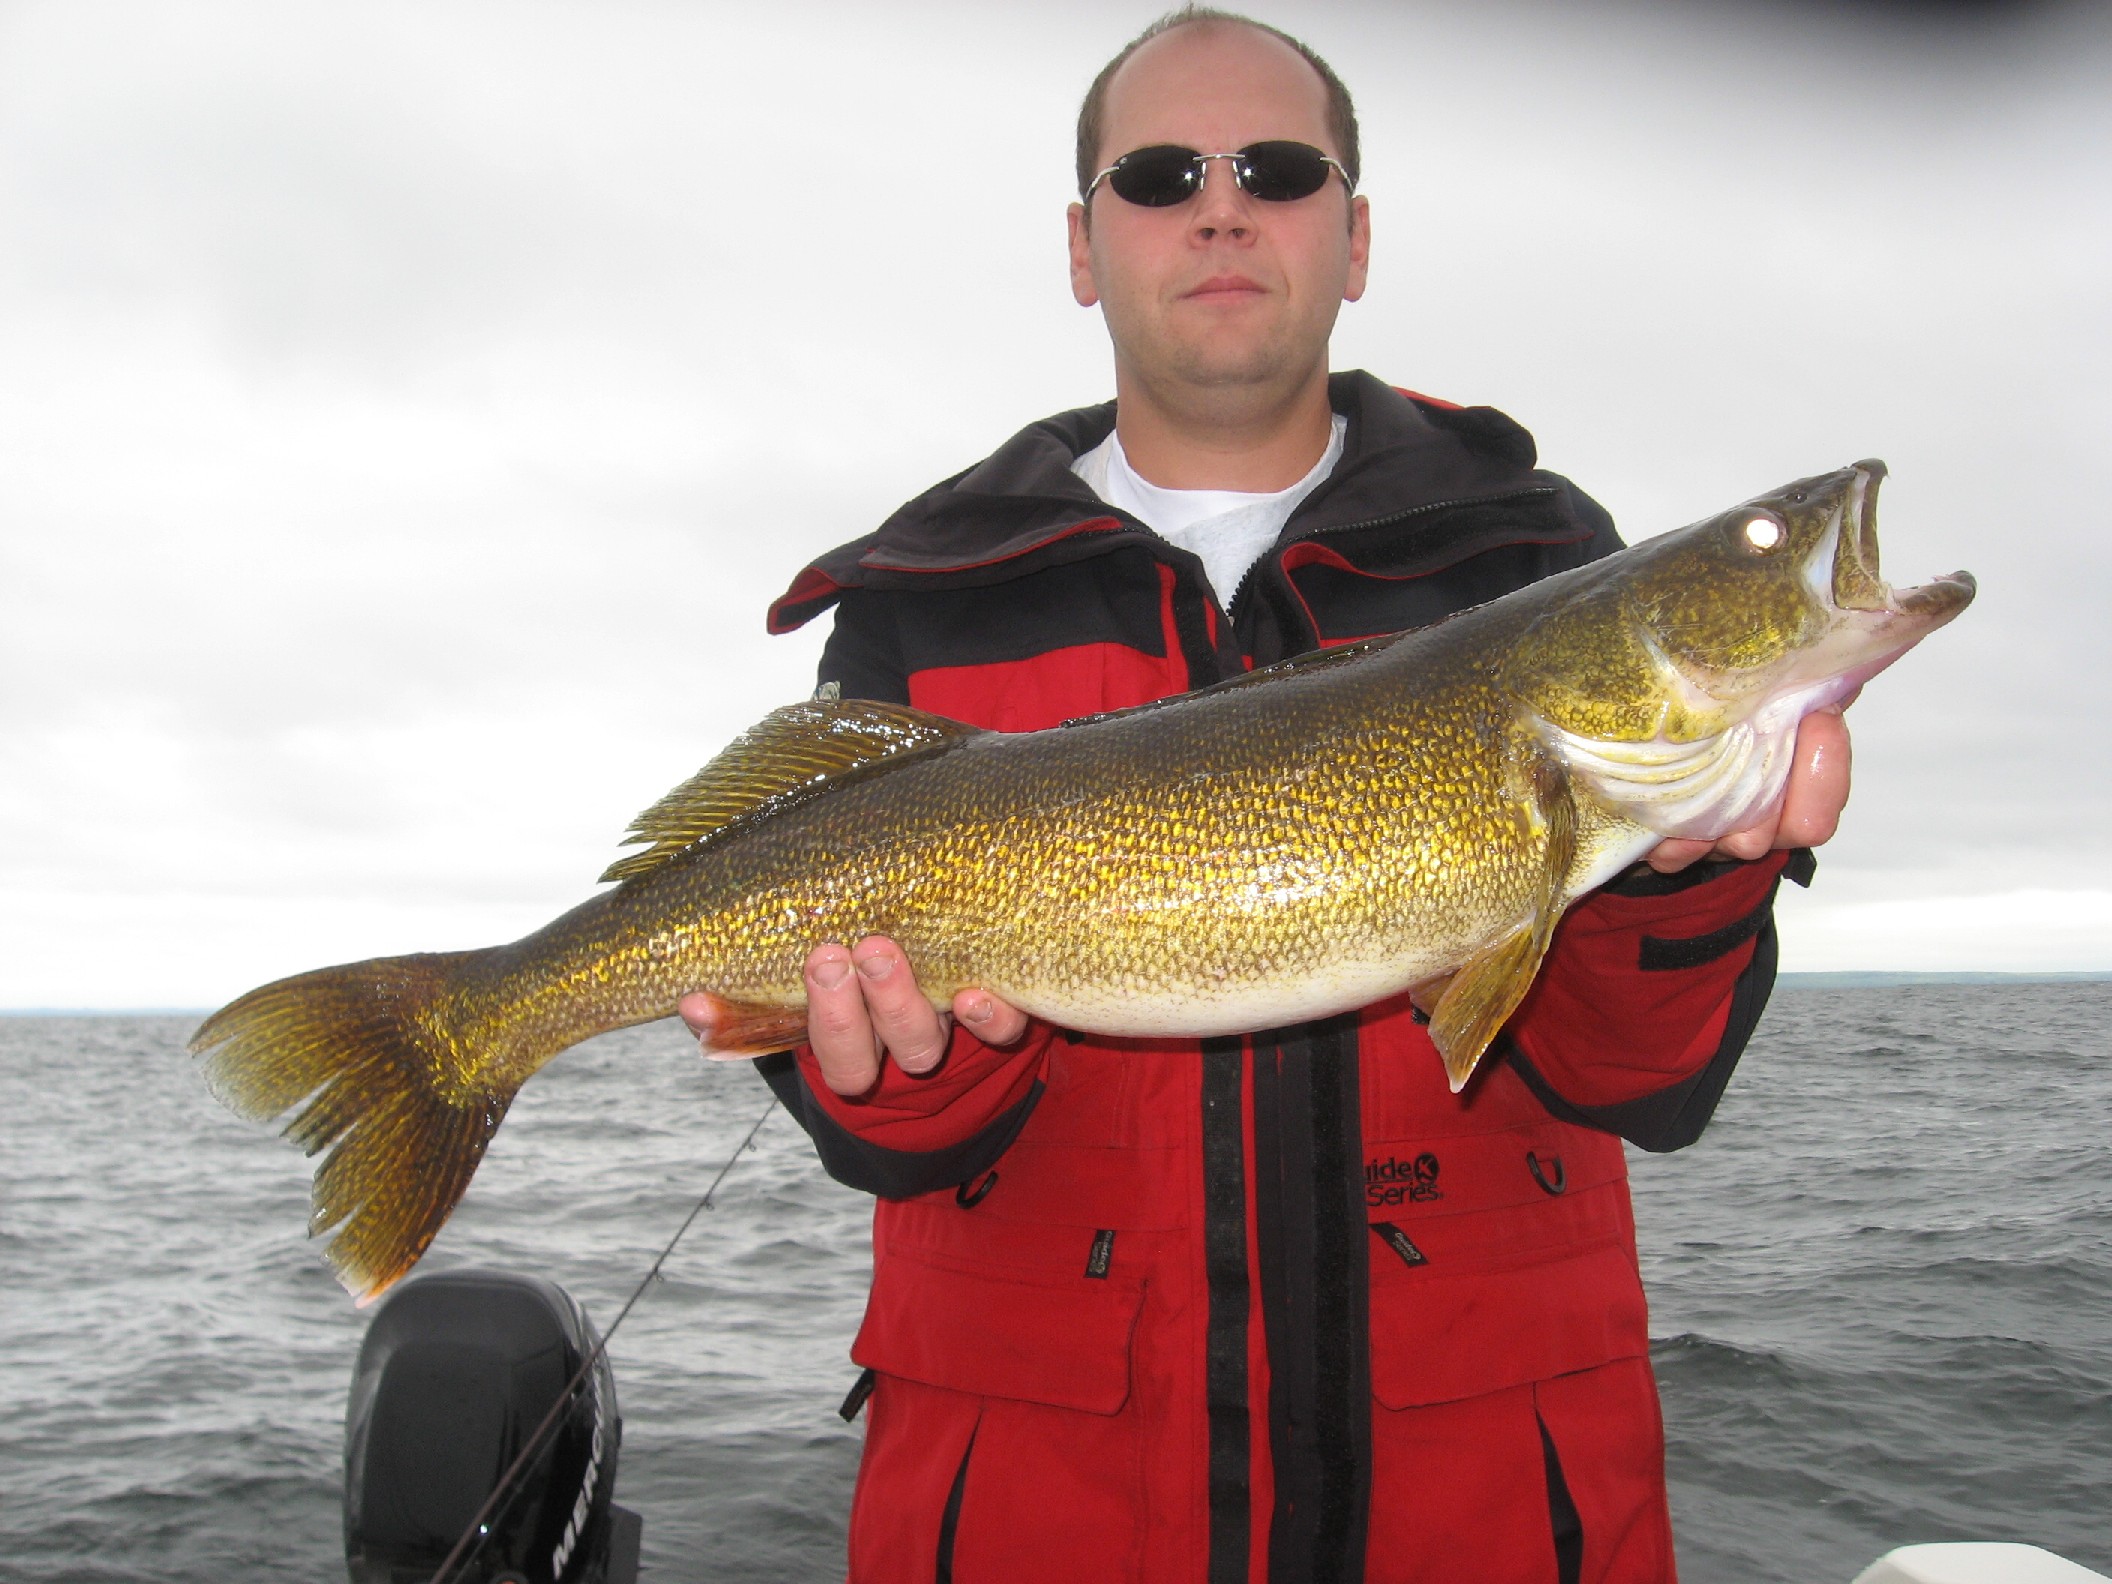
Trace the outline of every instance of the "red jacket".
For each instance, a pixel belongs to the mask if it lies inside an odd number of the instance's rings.
[[[765,1060],[765,1072],[838,1178],[876,1193],[873,1291],[853,1352],[871,1401],[849,1550],[856,1584],[1395,1581],[1464,1584],[1672,1579],[1661,1437],[1620,1135],[1657,1149],[1687,1144],[1704,1126],[1772,985],[1775,861],[1625,877],[1571,909],[1526,1002],[1464,1096],[1452,1096],[1418,1014],[1402,999],[1320,1023],[1207,1042],[1115,1040],[1036,1025],[1018,1047],[993,1050],[958,1029],[942,1068],[920,1079],[888,1066],[872,1092],[847,1100],[825,1089],[809,1051]],[[1112,405],[1050,418],[803,573],[772,613],[779,631],[837,606],[821,674],[846,695],[895,699],[993,729],[1026,730],[1187,690],[1319,645],[1415,626],[1619,547],[1609,518],[1566,480],[1535,470],[1531,438],[1500,414],[1408,398],[1361,374],[1335,377],[1330,398],[1350,419],[1343,458],[1223,609],[1194,559],[1098,502],[1067,466],[1112,428]]]

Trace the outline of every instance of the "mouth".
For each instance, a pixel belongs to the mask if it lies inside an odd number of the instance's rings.
[[[1235,273],[1222,273],[1206,279],[1182,294],[1187,300],[1230,300],[1242,297],[1265,295],[1265,288],[1250,278]]]
[[[1822,596],[1837,610],[1914,618],[1921,634],[1951,619],[1973,600],[1977,585],[1970,572],[1958,571],[1905,590],[1895,590],[1880,576],[1876,513],[1877,496],[1887,470],[1883,461],[1867,459],[1854,464],[1830,536],[1834,545],[1830,566],[1825,565],[1824,543],[1811,563],[1812,578]]]

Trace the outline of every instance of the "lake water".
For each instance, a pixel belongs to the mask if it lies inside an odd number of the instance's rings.
[[[1714,1125],[1689,1152],[1634,1163],[1683,1577],[1690,1584],[1841,1584],[1894,1544],[1964,1538],[2028,1540],[2112,1573],[2112,984],[1780,990]],[[339,1495],[344,1394],[364,1323],[303,1237],[309,1164],[265,1131],[236,1122],[207,1097],[182,1049],[194,1018],[0,1017],[0,1579],[28,1581],[342,1579]],[[859,1433],[836,1418],[866,1279],[866,1201],[822,1177],[795,1125],[777,1115],[611,1347],[626,1428],[616,1496],[644,1515],[645,1564],[654,1580],[797,1581],[838,1578]],[[606,1323],[767,1098],[747,1067],[704,1065],[672,1024],[608,1036],[569,1054],[528,1086],[427,1266],[475,1263],[538,1271],[560,1281]]]

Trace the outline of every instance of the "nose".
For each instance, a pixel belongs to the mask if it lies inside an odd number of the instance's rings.
[[[1221,237],[1242,240],[1251,236],[1253,229],[1252,198],[1238,186],[1233,174],[1231,159],[1222,157],[1206,160],[1203,188],[1197,199],[1191,222],[1191,236],[1198,241],[1211,241]]]

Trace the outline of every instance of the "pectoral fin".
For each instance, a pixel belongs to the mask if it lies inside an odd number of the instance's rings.
[[[1525,923],[1469,959],[1456,973],[1432,1013],[1429,1033],[1444,1061],[1452,1092],[1461,1092],[1487,1048],[1530,988],[1562,910],[1564,886],[1576,849],[1576,817],[1565,774],[1558,762],[1536,755],[1530,766],[1531,800],[1538,813],[1544,839],[1531,912]]]
[[[1530,986],[1546,947],[1546,935],[1535,923],[1508,936],[1468,961],[1457,973],[1430,1020],[1430,1037],[1443,1057],[1452,1092],[1461,1092],[1485,1051]]]

